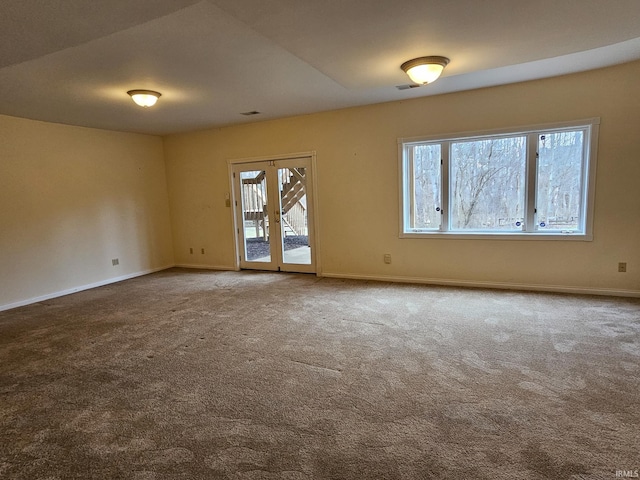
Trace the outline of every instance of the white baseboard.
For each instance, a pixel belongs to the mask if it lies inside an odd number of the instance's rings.
[[[59,297],[107,285],[156,272],[171,268],[175,265],[170,265],[161,267],[137,272],[121,276],[112,278],[89,284],[71,288],[61,291],[55,292],[41,296],[35,297],[4,305],[0,305],[0,311],[8,310],[40,302]]]
[[[633,297],[640,298],[640,291],[632,290],[553,285],[527,284],[496,282],[487,282],[429,278],[397,276],[388,276],[352,274],[329,272],[324,272],[316,274],[321,277],[389,282],[424,284],[433,285],[512,290],[537,291],[608,296]],[[137,272],[44,295],[0,306],[0,311],[4,311],[91,289],[164,270],[175,267],[194,269],[216,270],[223,271],[237,271],[236,266],[217,266],[193,264],[175,264]]]
[[[450,286],[512,290],[535,291],[608,296],[633,297],[640,297],[640,291],[636,290],[613,289],[555,285],[527,284],[496,282],[471,281],[446,279],[414,277],[349,274],[329,272],[324,272],[318,276],[333,278],[338,278],[402,283],[426,284],[431,285]]]

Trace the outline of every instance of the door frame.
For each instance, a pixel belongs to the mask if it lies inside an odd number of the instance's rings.
[[[321,273],[321,268],[319,232],[319,219],[316,158],[316,152],[314,151],[296,153],[277,155],[240,158],[227,160],[228,170],[229,187],[232,212],[232,231],[234,250],[234,264],[236,272],[241,270],[241,257],[242,247],[240,244],[240,228],[244,228],[244,223],[238,218],[237,191],[236,183],[233,176],[234,169],[237,165],[264,162],[273,162],[293,160],[304,158],[310,160],[312,199],[311,203],[313,210],[310,220],[310,233],[313,232],[313,237],[310,243],[313,253],[312,258],[316,261],[311,265],[312,271],[308,273],[314,273],[319,277]]]

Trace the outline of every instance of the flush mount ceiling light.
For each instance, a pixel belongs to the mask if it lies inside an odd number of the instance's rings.
[[[138,105],[144,107],[149,107],[153,106],[161,95],[159,92],[148,90],[131,90],[127,92],[131,97],[134,102]]]
[[[424,85],[432,82],[439,78],[444,68],[450,61],[448,58],[440,56],[427,56],[410,60],[402,64],[401,68],[411,79],[415,84]]]

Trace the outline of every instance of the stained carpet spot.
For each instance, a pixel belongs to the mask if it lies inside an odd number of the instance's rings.
[[[629,372],[635,372],[640,369],[640,366],[636,363],[626,362],[624,361],[620,363],[623,369]]]
[[[557,397],[556,393],[543,386],[533,382],[521,382],[517,385],[521,388],[550,398]]]
[[[577,344],[577,342],[568,340],[566,341],[554,343],[554,349],[562,353],[568,353],[572,351]]]
[[[134,473],[133,480],[155,480],[158,478],[156,473],[151,471],[140,471]]]
[[[505,332],[500,332],[500,333],[493,335],[492,338],[495,342],[499,343],[503,343],[507,342],[510,338],[510,335]]]
[[[244,447],[233,447],[220,451],[217,455],[213,455],[207,458],[205,462],[210,469],[227,473],[234,473],[239,470],[248,470],[264,468],[267,464],[268,454],[264,452]]]
[[[630,342],[628,343],[621,343],[620,348],[622,350],[625,352],[635,356],[640,356],[640,343],[636,342]]]
[[[544,478],[556,480],[574,478],[573,475],[589,474],[589,469],[583,465],[567,462],[556,461],[547,453],[541,449],[539,445],[533,444],[521,452],[525,464],[533,471],[544,476]]]
[[[146,456],[148,461],[153,464],[162,464],[162,465],[186,463],[193,461],[196,456],[190,450],[180,447],[166,449],[150,452],[146,452]]]

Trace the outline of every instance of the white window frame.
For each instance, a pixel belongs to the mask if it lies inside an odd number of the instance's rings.
[[[452,134],[402,138],[398,138],[399,178],[399,225],[400,238],[492,239],[527,240],[558,240],[593,241],[593,222],[598,138],[600,118],[596,117],[581,120],[502,129],[458,133]],[[526,167],[527,185],[526,194],[525,231],[488,231],[476,230],[462,231],[449,229],[450,219],[449,207],[451,190],[449,183],[449,151],[451,142],[466,140],[482,140],[519,134],[527,137]],[[537,135],[577,129],[582,129],[585,133],[583,158],[582,199],[581,223],[579,231],[542,231],[534,229],[535,207],[535,195],[537,175]],[[424,143],[441,144],[441,194],[443,215],[440,229],[409,229],[409,209],[411,205],[410,174],[408,150],[411,146]]]

